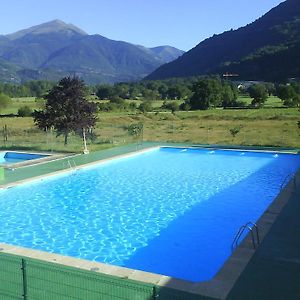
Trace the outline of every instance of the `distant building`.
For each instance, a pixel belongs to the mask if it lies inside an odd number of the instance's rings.
[[[227,73],[226,73],[221,76],[225,77],[239,77],[239,74]]]

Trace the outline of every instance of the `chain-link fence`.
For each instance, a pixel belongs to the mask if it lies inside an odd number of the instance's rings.
[[[255,121],[243,123],[239,121],[213,120],[185,119],[181,119],[168,115],[156,116],[152,114],[150,117],[141,116],[138,118],[114,118],[107,120],[101,120],[92,131],[87,132],[87,141],[89,151],[95,151],[110,148],[117,145],[122,145],[144,141],[167,142],[197,144],[259,146],[286,147],[300,147],[299,131],[296,122],[290,122],[284,123],[265,121]],[[32,124],[24,126],[17,123],[20,119],[16,118],[16,124],[12,122],[8,124],[3,123],[0,129],[0,147],[3,149],[11,149],[44,151],[57,152],[82,152],[83,148],[83,140],[81,134],[69,133],[67,141],[67,145],[64,145],[64,135],[57,136],[54,131],[41,131]],[[142,130],[138,132],[135,131],[142,123]]]

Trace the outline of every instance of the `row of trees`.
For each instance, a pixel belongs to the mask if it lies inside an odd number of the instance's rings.
[[[245,102],[237,101],[239,95],[249,95],[253,100],[250,106],[258,108],[262,107],[269,96],[276,95],[283,100],[284,106],[294,107],[299,105],[300,83],[284,84],[276,85],[272,83],[264,83],[254,84],[247,88],[238,89],[237,84],[217,77],[203,77],[201,78],[178,79],[159,81],[143,81],[135,83],[118,83],[113,86],[107,85],[98,85],[93,88],[99,99],[106,100],[111,100],[112,103],[121,103],[121,99],[146,100],[175,100],[180,99],[185,101],[181,108],[186,110],[193,109],[206,109],[212,107],[238,107],[245,106]],[[114,109],[115,105],[111,105],[109,109]]]
[[[25,83],[20,85],[4,83],[0,83],[0,93],[8,95],[10,97],[41,97],[46,94],[49,90],[55,86],[55,83],[53,82],[41,80],[39,81],[29,81]]]
[[[98,85],[93,88],[94,92],[98,97],[98,98],[103,100],[112,98],[117,96],[123,99],[144,100],[168,100],[185,99],[191,96],[192,91],[191,91],[193,83],[198,79],[196,78],[177,78],[179,79],[174,79],[155,81],[144,81],[128,83],[118,83],[112,86],[110,85]]]
[[[165,80],[133,82],[129,83],[118,83],[114,85],[108,85],[104,84],[86,87],[87,93],[96,95],[99,99],[106,100],[111,100],[111,106],[102,109],[111,110],[120,107],[121,99],[144,100],[185,100],[186,104],[181,108],[186,109],[195,107],[195,109],[205,109],[212,106],[219,107],[243,106],[243,102],[237,102],[236,100],[239,94],[248,94],[253,99],[252,104],[253,107],[261,107],[269,95],[276,95],[282,100],[285,106],[299,106],[300,83],[284,84],[279,84],[267,83],[255,84],[246,89],[244,88],[236,89],[237,83],[232,83],[222,80],[217,77],[192,77],[190,78],[178,78]],[[44,95],[56,85],[56,83],[47,81],[39,80],[41,81],[30,81],[20,85],[8,84],[0,83],[0,94],[4,94],[10,97],[35,97],[40,98]],[[207,99],[201,101],[201,105],[196,99],[198,97],[206,97],[207,94]],[[135,109],[133,104],[129,107],[128,105],[125,109]],[[123,101],[122,105],[126,106]]]

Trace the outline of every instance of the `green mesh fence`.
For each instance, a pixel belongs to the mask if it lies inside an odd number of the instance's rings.
[[[81,134],[69,133],[66,146],[64,143],[64,135],[57,136],[56,132],[50,131],[46,132],[38,129],[32,125],[22,124],[22,119],[16,119],[10,124],[0,127],[0,149],[14,150],[16,149],[21,150],[59,152],[74,152],[79,153],[84,149],[83,140]],[[121,145],[133,142],[136,138],[129,133],[127,128],[129,124],[101,124],[101,128],[98,128],[91,132],[86,134],[88,148],[92,151],[95,151],[111,147],[115,145]],[[2,119],[0,124],[4,122]]]
[[[22,265],[21,264],[21,259],[16,256],[1,254],[0,257],[0,299],[22,299],[23,291],[23,281],[21,269]]]
[[[0,300],[7,300],[15,299],[34,300],[102,300],[153,300],[157,299],[162,300],[216,300],[216,299],[188,293],[169,288],[159,287],[154,285],[117,277],[84,270],[53,263],[46,262],[38,260],[5,253],[0,253]]]
[[[24,258],[12,255],[0,253],[0,299],[4,299],[53,300],[57,299],[61,300],[74,299],[80,299],[85,300],[96,299],[115,300],[119,299],[130,300],[138,300],[143,299],[147,300],[154,299],[154,289],[153,285],[143,283],[88,271],[78,269],[57,264],[49,263],[28,258]]]

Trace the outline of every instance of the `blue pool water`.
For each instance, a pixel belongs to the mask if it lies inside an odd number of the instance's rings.
[[[231,254],[231,244],[238,228],[249,220],[256,221],[280,191],[280,186],[287,175],[295,172],[300,166],[300,159],[298,155],[292,155],[233,151],[162,148],[130,157],[117,159],[73,172],[47,178],[43,181],[36,181],[5,190],[0,190],[0,241],[6,243],[137,269],[171,276],[192,281],[208,280],[212,278]]]
[[[0,164],[8,165],[22,162],[30,160],[42,158],[48,156],[48,155],[33,154],[29,153],[15,152],[0,152]]]

